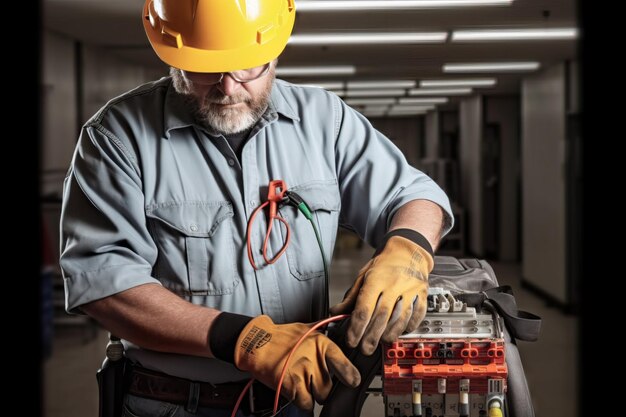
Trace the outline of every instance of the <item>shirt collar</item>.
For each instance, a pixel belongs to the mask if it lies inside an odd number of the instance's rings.
[[[272,90],[271,95],[270,104],[270,108],[274,109],[278,113],[288,118],[298,121],[301,121],[297,113],[289,103],[286,99],[282,91],[283,87],[279,84],[280,82],[279,80],[275,80]]]
[[[177,93],[174,88],[171,81],[170,82],[166,94],[164,105],[164,130],[167,138],[169,138],[170,131],[174,129],[178,129],[197,125],[193,117],[183,96]],[[269,105],[263,117],[267,118],[268,123],[273,120],[276,113],[288,118],[299,121],[299,117],[291,105],[287,101],[275,82],[271,92]]]
[[[183,96],[177,93],[174,88],[170,80],[167,90],[164,103],[164,130],[167,138],[169,138],[170,130],[193,126],[195,123],[194,119]]]

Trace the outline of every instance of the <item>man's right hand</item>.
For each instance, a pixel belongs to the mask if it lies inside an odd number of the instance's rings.
[[[281,390],[281,394],[302,409],[311,410],[315,401],[322,403],[328,396],[332,387],[331,373],[347,386],[357,387],[360,382],[360,373],[345,356],[337,345],[324,335],[318,332],[313,332],[304,340],[291,357]],[[303,323],[275,324],[269,316],[261,315],[249,321],[241,331],[236,341],[233,358],[235,364],[239,369],[251,373],[254,378],[275,389],[278,384],[283,366],[289,353],[299,338],[311,328]],[[221,337],[214,327],[211,331],[211,340]],[[242,317],[223,312],[220,316],[224,315]],[[217,357],[221,356],[213,349]],[[219,328],[224,329],[222,324]]]

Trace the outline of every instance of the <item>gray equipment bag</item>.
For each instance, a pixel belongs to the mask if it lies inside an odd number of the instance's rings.
[[[459,299],[465,301],[469,305],[480,306],[487,303],[496,308],[505,322],[506,362],[509,370],[507,399],[508,403],[508,417],[535,417],[534,410],[522,363],[515,340],[536,341],[538,337],[542,319],[528,312],[518,310],[510,286],[499,286],[494,270],[486,261],[477,259],[459,259],[439,255],[435,259],[435,267],[429,278],[429,286],[434,287],[441,287],[448,290]]]
[[[444,256],[436,256],[434,269],[429,276],[429,287],[440,287],[451,292],[454,297],[478,309],[495,310],[504,321],[504,337],[506,345],[506,361],[508,368],[508,390],[506,396],[506,417],[535,417],[534,410],[523,367],[515,340],[535,341],[539,334],[541,319],[533,314],[518,310],[510,286],[499,286],[493,268],[484,260],[472,259],[460,259]],[[360,387],[351,389],[336,381],[319,417],[359,417],[370,385],[375,375],[379,373],[382,366],[382,351],[381,347],[371,356],[362,355],[358,349],[347,348],[345,341],[348,319],[337,326],[329,329],[329,337],[336,342],[361,373],[362,381]]]

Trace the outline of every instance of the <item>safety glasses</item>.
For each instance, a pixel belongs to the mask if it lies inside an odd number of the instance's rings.
[[[247,83],[258,79],[268,74],[271,67],[271,62],[266,64],[252,68],[230,72],[212,73],[200,73],[185,71],[181,71],[184,78],[193,84],[208,85],[212,85],[219,84],[223,79],[226,74],[227,74],[236,81],[240,83]]]

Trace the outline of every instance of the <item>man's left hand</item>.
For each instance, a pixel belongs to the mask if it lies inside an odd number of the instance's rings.
[[[353,285],[346,294],[342,302],[334,306],[330,310],[332,315],[349,313],[352,309],[351,321],[347,333],[347,344],[354,348],[360,343],[362,352],[370,356],[376,349],[380,340],[390,343],[405,331],[410,332],[416,329],[425,316],[427,307],[428,275],[434,264],[432,255],[421,246],[407,238],[399,236],[391,236],[386,242],[384,249],[363,267]]]

